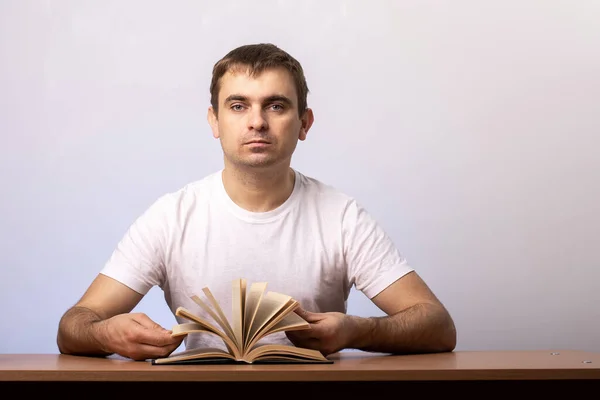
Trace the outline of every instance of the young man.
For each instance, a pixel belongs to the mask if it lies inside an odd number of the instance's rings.
[[[290,343],[319,350],[325,355],[347,348],[390,353],[444,352],[454,350],[456,333],[453,321],[446,309],[403,257],[383,230],[354,199],[291,168],[291,159],[298,141],[305,140],[313,122],[313,112],[307,106],[308,89],[301,65],[286,52],[271,44],[256,44],[236,48],[214,65],[208,120],[215,138],[220,140],[224,156],[224,169],[160,198],[132,224],[106,264],[79,301],[63,315],[59,324],[57,343],[61,353],[94,356],[113,354],[140,360],[166,356],[178,348],[183,339],[171,337],[170,331],[153,322],[147,315],[130,312],[153,286],[161,287],[171,311],[182,305],[201,313],[190,298],[208,286],[225,310],[231,310],[231,281],[241,277],[251,282],[266,281],[270,290],[289,295],[300,302],[299,314],[311,324],[311,330],[272,334],[265,341]],[[388,316],[367,318],[346,315],[346,301],[352,285],[370,298]],[[215,336],[205,334],[186,337],[186,347],[206,346],[223,348],[223,342]]]

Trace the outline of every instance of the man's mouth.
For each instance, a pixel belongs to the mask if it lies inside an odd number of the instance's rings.
[[[270,144],[270,142],[262,139],[255,139],[257,140],[252,140],[247,142],[246,144]]]

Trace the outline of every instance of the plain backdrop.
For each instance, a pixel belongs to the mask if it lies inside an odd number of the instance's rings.
[[[63,312],[78,299],[102,267],[129,225],[159,196],[222,168],[222,152],[206,121],[212,65],[234,46],[269,41],[288,51],[304,65],[310,91],[308,102],[316,118],[307,140],[300,143],[291,166],[355,196],[378,219],[407,258],[453,314],[458,330],[458,350],[535,349],[577,349],[600,352],[600,2],[592,0],[404,1],[158,1],[0,0],[0,353],[56,353],[56,327]],[[156,287],[136,307],[167,328],[175,321]],[[365,316],[381,314],[362,293],[353,291],[348,303],[349,313]]]

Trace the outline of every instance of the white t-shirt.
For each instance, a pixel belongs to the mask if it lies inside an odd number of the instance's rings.
[[[154,286],[159,286],[164,292],[165,299],[172,312],[180,305],[213,321],[190,297],[195,294],[204,299],[202,289],[208,286],[229,319],[231,314],[232,280],[245,277],[248,282],[267,282],[267,290],[290,295],[306,310],[316,312],[346,312],[347,300],[352,285],[370,299],[412,269],[384,231],[354,199],[329,186],[295,171],[295,181],[292,194],[282,205],[272,211],[257,213],[244,210],[231,200],[223,186],[221,170],[178,190],[162,196],[133,223],[117,246],[101,273],[117,280],[144,295]],[[225,348],[222,340],[211,334],[190,334],[186,339],[186,348],[204,346]],[[289,343],[284,333],[275,333],[264,338],[261,343],[272,342]],[[179,322],[189,322],[178,317]]]

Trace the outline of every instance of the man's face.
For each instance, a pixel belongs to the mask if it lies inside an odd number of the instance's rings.
[[[304,115],[299,116],[297,94],[294,82],[290,73],[283,68],[269,69],[252,78],[244,68],[227,72],[221,79],[218,97],[218,115],[209,107],[208,117],[214,137],[220,139],[226,161],[238,167],[268,167],[281,164],[289,165],[293,153],[299,140],[304,140],[313,120],[312,111],[308,110]]]

